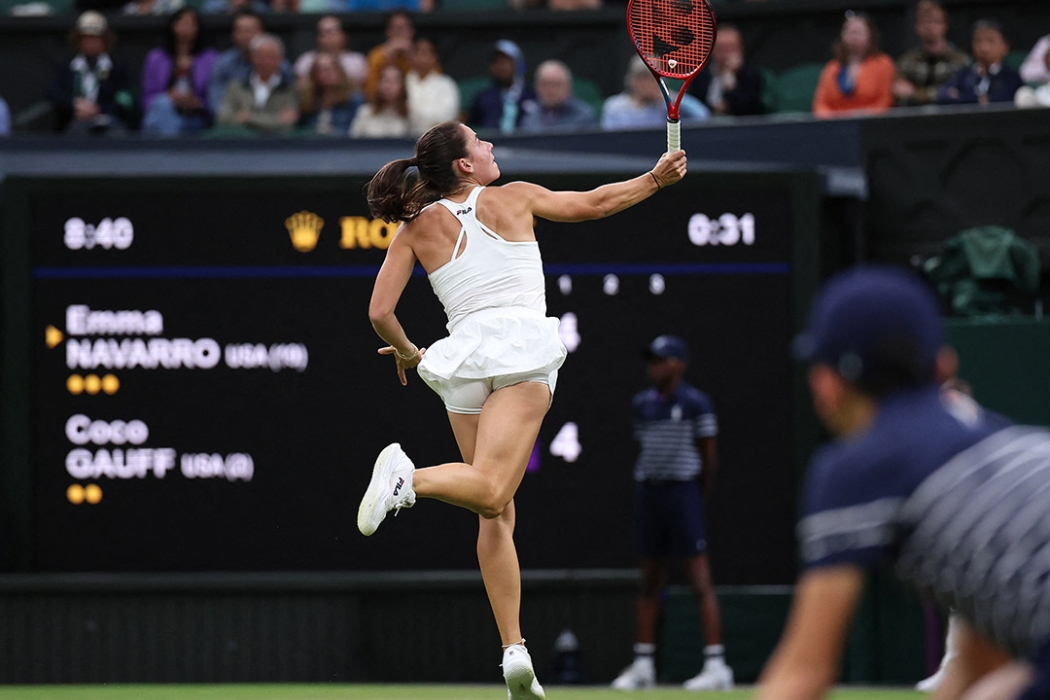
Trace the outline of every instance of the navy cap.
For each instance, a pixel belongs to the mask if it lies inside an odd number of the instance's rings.
[[[688,363],[688,347],[684,340],[676,336],[670,335],[662,335],[654,339],[644,353],[647,358],[657,358],[664,359],[675,358]]]
[[[847,381],[858,383],[891,373],[911,384],[934,380],[937,353],[943,344],[943,327],[936,299],[928,287],[916,276],[902,269],[880,266],[865,265],[840,273],[827,282],[813,303],[807,329],[795,339],[794,347],[796,358],[812,363],[824,363],[836,369]]]

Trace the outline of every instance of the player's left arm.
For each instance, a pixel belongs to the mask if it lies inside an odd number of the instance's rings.
[[[678,182],[685,175],[687,164],[684,150],[662,155],[652,170],[632,179],[604,185],[588,191],[554,191],[533,183],[515,182],[502,186],[506,190],[522,198],[526,209],[531,216],[559,222],[576,222],[603,218],[627,209],[650,197],[662,188]]]
[[[835,565],[810,570],[804,573],[797,584],[790,614],[782,637],[759,679],[756,696],[757,700],[815,700],[823,696],[836,680],[841,655],[849,625],[865,585],[865,570],[856,565]]]

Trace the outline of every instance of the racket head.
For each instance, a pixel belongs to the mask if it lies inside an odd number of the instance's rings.
[[[668,105],[669,118],[677,120],[680,102],[689,84],[706,64],[711,54],[717,33],[717,21],[709,0],[629,0],[627,11],[627,27],[636,51],[660,83]],[[684,80],[677,98],[673,103],[661,78]]]

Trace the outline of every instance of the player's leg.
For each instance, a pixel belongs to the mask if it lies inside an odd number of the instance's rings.
[[[435,499],[466,508],[486,518],[496,518],[511,500],[519,485],[532,452],[539,429],[550,402],[550,391],[547,385],[537,382],[525,382],[498,389],[487,399],[478,420],[474,463],[449,463],[414,471],[414,487],[417,496]]]

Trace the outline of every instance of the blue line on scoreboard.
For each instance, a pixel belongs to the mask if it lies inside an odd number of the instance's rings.
[[[106,267],[38,267],[33,270],[34,279],[218,279],[271,278],[348,278],[375,277],[380,267],[356,265],[299,266],[146,266]],[[596,263],[578,264],[545,264],[544,269],[547,275],[653,275],[785,275],[790,273],[790,263],[702,263],[680,264],[658,263]],[[413,274],[420,276],[426,274],[418,264]]]

